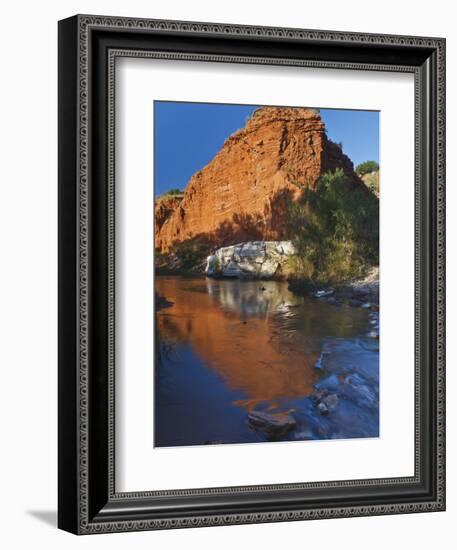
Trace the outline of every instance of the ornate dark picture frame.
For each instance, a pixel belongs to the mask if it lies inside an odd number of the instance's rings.
[[[445,127],[445,39],[386,35],[77,15],[59,22],[59,504],[58,522],[61,529],[80,534],[296,520],[445,510],[444,239]],[[118,493],[114,486],[114,223],[114,62],[117,56],[284,65],[414,73],[415,84],[416,282],[415,473],[414,477],[206,489]]]

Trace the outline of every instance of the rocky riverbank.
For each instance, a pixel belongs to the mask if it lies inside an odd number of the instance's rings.
[[[253,411],[247,414],[248,425],[269,441],[282,441],[375,437],[379,437],[379,381],[378,354],[374,351],[368,351],[361,347],[357,351],[357,343],[351,350],[348,342],[328,342],[327,350],[321,356],[318,368],[321,376],[310,395],[299,400],[289,400],[286,405],[288,410],[277,410]],[[363,365],[356,369],[350,359],[361,359],[363,354]]]
[[[348,306],[368,310],[369,328],[364,336],[365,338],[379,340],[379,267],[372,267],[364,279],[345,283],[334,287],[320,288],[315,287],[310,291],[309,281],[298,281],[294,280],[289,282],[289,288],[294,294],[304,296],[310,296],[314,299],[333,305],[337,307]],[[379,349],[377,344],[370,342],[364,346],[370,346]]]
[[[323,340],[320,354],[314,366],[316,378],[312,391],[308,396],[293,400],[289,399],[273,406],[265,404],[265,410],[253,410],[247,414],[247,425],[268,441],[304,440],[375,437],[379,436],[379,312],[372,310],[367,312],[367,331],[353,338],[327,338]],[[350,307],[342,302],[340,307]],[[364,299],[369,295],[364,293]],[[326,296],[323,300],[330,300]]]
[[[373,267],[363,279],[351,281],[339,284],[332,287],[320,287],[307,280],[293,279],[289,280],[289,289],[295,294],[301,296],[310,296],[316,299],[324,300],[331,304],[338,305],[346,304],[355,307],[363,307],[367,309],[378,309],[379,303],[379,267]]]
[[[377,437],[379,433],[379,269],[374,267],[363,280],[355,281],[333,288],[316,289],[311,294],[312,299],[341,307],[359,307],[367,310],[367,331],[351,339],[326,338],[322,343],[321,352],[314,366],[318,380],[313,386],[313,392],[305,398],[284,402],[279,410],[252,411],[247,418],[248,425],[270,441],[370,437]],[[308,286],[305,294],[310,295]]]
[[[366,277],[360,280],[355,281],[340,285],[336,289],[336,294],[335,298],[339,298],[342,300],[352,299],[360,303],[352,305],[362,305],[368,302],[375,304],[379,304],[379,267],[372,267]]]

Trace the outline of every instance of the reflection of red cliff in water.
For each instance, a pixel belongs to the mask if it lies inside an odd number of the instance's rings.
[[[172,306],[157,312],[158,334],[167,340],[181,343],[190,342],[193,348],[207,365],[221,376],[230,389],[241,391],[246,394],[246,400],[237,403],[251,410],[258,402],[267,401],[274,405],[275,400],[286,397],[291,398],[307,395],[311,392],[314,375],[313,368],[317,358],[317,353],[306,353],[301,343],[282,333],[268,315],[247,315],[244,319],[230,310],[230,305],[218,304],[204,288],[198,289],[206,283],[200,279],[188,280],[188,289],[182,287],[182,282],[175,278],[158,278],[156,280],[156,289],[158,293],[173,302]],[[260,295],[257,302],[261,304],[262,300]],[[271,297],[281,301],[282,297]]]

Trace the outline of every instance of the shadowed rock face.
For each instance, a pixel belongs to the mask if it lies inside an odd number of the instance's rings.
[[[156,228],[156,233],[159,232],[163,225],[173,213],[181,203],[183,197],[181,196],[166,195],[157,199],[156,198],[154,211]]]
[[[238,241],[257,240],[280,240],[286,238],[285,231],[286,199],[297,198],[302,187],[315,187],[320,176],[325,172],[341,168],[350,178],[354,186],[364,186],[354,172],[352,163],[339,146],[327,139],[321,116],[312,109],[296,108],[263,107],[257,110],[248,121],[245,127],[228,138],[219,152],[211,162],[190,179],[182,199],[169,204],[159,212],[160,216],[156,220],[156,248],[165,252],[176,242],[181,242],[197,236],[204,236],[218,245],[231,244],[230,236],[236,235]]]

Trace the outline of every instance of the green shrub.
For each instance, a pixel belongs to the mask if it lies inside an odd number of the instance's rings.
[[[299,201],[288,200],[288,230],[297,250],[297,257],[289,265],[294,276],[312,280],[319,284],[335,283],[362,276],[368,267],[379,263],[379,203],[375,195],[368,190],[354,189],[342,170],[338,170],[333,173],[327,173],[322,176],[315,190],[308,188],[304,190]]]
[[[172,188],[161,195],[161,197],[169,196],[182,195],[185,193],[180,189],[178,188]]]
[[[360,175],[362,175],[373,172],[379,171],[379,165],[376,161],[372,160],[368,160],[358,165],[355,169],[356,173]]]
[[[185,269],[192,269],[204,260],[208,253],[208,245],[205,243],[196,239],[191,239],[176,244],[172,247],[172,251],[179,260],[180,268]]]
[[[298,254],[289,257],[286,262],[284,267],[284,271],[286,275],[301,279],[312,280],[314,275],[314,266],[309,258],[302,254]]]

